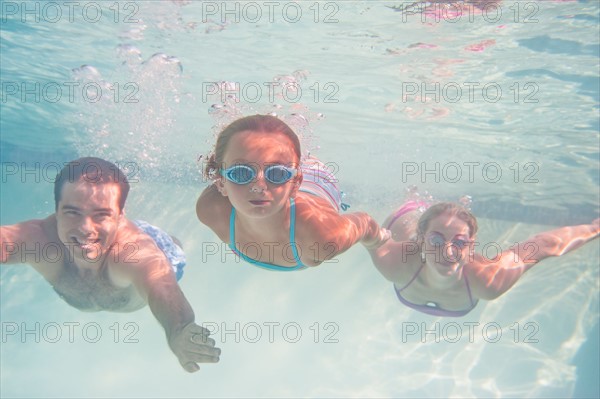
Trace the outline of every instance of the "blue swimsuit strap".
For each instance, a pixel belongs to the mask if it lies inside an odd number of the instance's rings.
[[[244,260],[251,264],[271,270],[282,271],[295,271],[306,267],[301,261],[298,253],[295,238],[295,222],[296,216],[294,199],[290,197],[290,244],[296,265],[292,267],[286,267],[258,261],[247,256],[237,249],[235,243],[235,218],[236,210],[232,205],[232,210],[230,216],[230,240],[229,247]]]
[[[305,266],[302,263],[298,254],[295,236],[296,213],[295,202],[294,198],[290,197],[290,229],[289,233],[290,239],[290,243],[292,250],[293,255],[297,265]]]

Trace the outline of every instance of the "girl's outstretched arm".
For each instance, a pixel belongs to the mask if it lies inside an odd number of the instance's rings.
[[[366,247],[369,253],[374,265],[383,276],[388,280],[392,282],[396,282],[402,278],[406,273],[406,264],[416,255],[420,253],[419,245],[413,241],[404,241],[400,242],[390,239],[378,246]]]
[[[380,227],[378,223],[369,215],[363,212],[357,212],[345,215],[340,215],[328,224],[336,228],[327,232],[330,242],[333,241],[337,254],[344,252],[357,243],[360,242],[368,248],[376,248],[380,246],[390,238],[390,232]],[[327,222],[324,226],[328,225]]]
[[[389,232],[381,227],[371,216],[364,212],[357,212],[341,215],[323,200],[313,197],[306,198],[297,204],[298,218],[303,221],[301,229],[296,233],[300,237],[304,237],[303,242],[306,247],[315,248],[312,251],[314,259],[310,259],[316,264],[331,259],[344,252],[357,243],[360,242],[367,246],[379,246],[389,238]]]

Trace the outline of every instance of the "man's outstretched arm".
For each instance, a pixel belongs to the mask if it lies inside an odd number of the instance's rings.
[[[164,328],[170,348],[178,358],[181,365],[187,372],[194,372],[200,369],[197,363],[214,363],[219,361],[220,349],[215,347],[215,341],[209,337],[209,330],[200,326],[195,323],[195,315],[176,280],[173,270],[165,257],[153,244],[149,244],[158,254],[151,255],[144,250],[140,250],[140,262],[135,265],[136,273],[135,283],[141,295],[146,299],[153,314]],[[141,259],[146,259],[145,263]]]

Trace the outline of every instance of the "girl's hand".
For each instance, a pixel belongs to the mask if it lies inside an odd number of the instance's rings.
[[[379,248],[381,246],[391,238],[392,234],[390,230],[384,228],[380,228],[379,233],[377,237],[374,241],[368,242],[363,242],[363,244],[367,249],[371,250]]]

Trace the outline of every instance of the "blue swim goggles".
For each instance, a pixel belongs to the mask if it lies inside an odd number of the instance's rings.
[[[221,169],[220,172],[227,180],[235,184],[244,185],[249,183],[256,179],[257,173],[255,169],[248,165],[242,164],[237,164],[225,169]],[[280,185],[285,183],[297,175],[298,171],[297,169],[288,167],[280,164],[277,164],[266,167],[264,170],[264,176],[267,181],[273,184]]]
[[[430,233],[427,239],[430,245],[437,247],[441,247],[445,246],[447,242],[444,236],[436,232],[432,232],[434,233]],[[461,250],[474,241],[467,240],[454,238],[450,242],[451,246],[453,246],[460,250]]]

